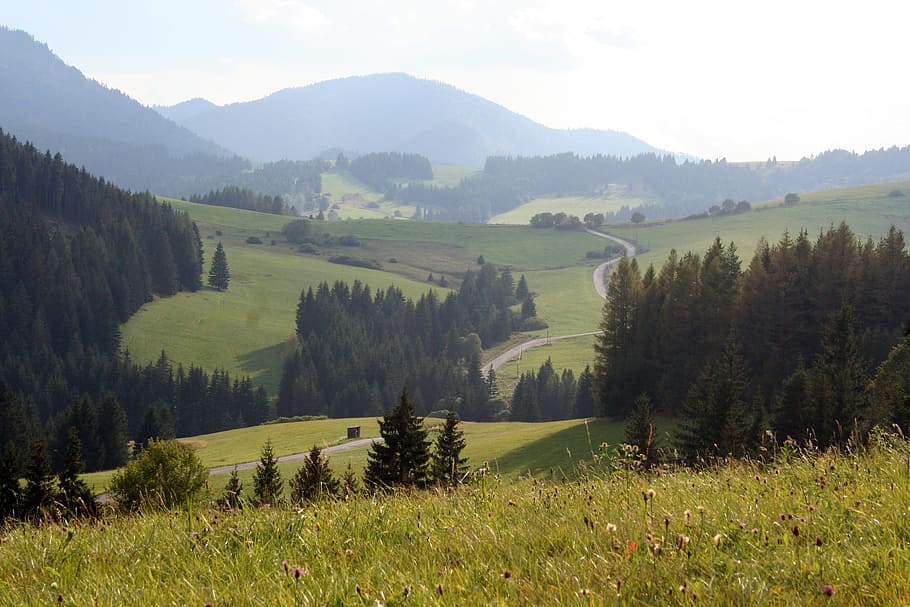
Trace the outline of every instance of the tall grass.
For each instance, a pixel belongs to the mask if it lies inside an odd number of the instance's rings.
[[[607,459],[593,465],[577,481],[556,483],[531,480],[510,484],[475,473],[471,486],[452,491],[402,493],[292,508],[248,509],[242,511],[192,510],[170,514],[150,512],[88,524],[7,527],[0,543],[0,604],[141,605],[681,605],[901,605],[910,599],[910,448],[903,440],[884,437],[867,450],[852,455],[778,451],[778,464],[742,460],[699,470],[662,471],[648,476],[622,468],[606,473]]]

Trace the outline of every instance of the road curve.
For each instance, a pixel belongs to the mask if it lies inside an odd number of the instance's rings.
[[[512,348],[496,357],[484,368],[496,371],[506,363],[520,357],[521,353],[528,349],[544,345],[551,341],[595,335],[600,331],[589,332],[543,338],[535,338]],[[606,270],[617,263],[622,257],[616,257],[601,264],[596,267],[593,274],[593,282],[595,290],[601,298],[606,298],[606,289],[605,278]],[[589,234],[610,240],[624,246],[627,257],[633,257],[636,253],[636,248],[632,243],[614,236],[586,228]]]
[[[320,451],[324,455],[329,455],[355,449],[373,444],[375,442],[382,442],[382,437],[372,437],[370,438],[364,438],[347,442],[337,445],[324,448]],[[209,470],[210,475],[226,474],[232,472],[235,468],[239,471],[255,469],[259,463],[258,459],[257,461],[234,464],[216,467]],[[278,457],[276,461],[280,464],[290,462],[300,461],[308,457],[309,451],[289,455]]]
[[[602,299],[607,297],[605,280],[606,270],[620,261],[621,257],[616,257],[601,264],[594,270],[593,277],[594,288]],[[632,258],[636,253],[636,249],[633,244],[620,238],[590,229],[586,229],[587,233],[616,242],[624,247],[626,251],[626,256]]]

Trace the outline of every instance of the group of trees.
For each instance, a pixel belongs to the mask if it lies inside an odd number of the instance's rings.
[[[119,353],[119,325],[151,298],[200,288],[203,261],[200,234],[188,215],[158,203],[150,194],[130,194],[51,155],[0,133],[0,379],[10,395],[3,405],[17,421],[8,425],[0,448],[12,439],[21,470],[32,439],[46,440],[56,453],[50,460],[59,463],[70,409],[78,405],[94,412],[93,423],[102,411],[112,428],[99,429],[98,437],[119,427],[117,408],[126,415],[127,433],[122,442],[139,429],[155,399],[135,388],[154,383],[153,373],[139,367]],[[122,463],[116,454],[121,447],[110,447],[89,458],[90,467]],[[81,434],[86,453],[97,451]]]
[[[211,190],[206,194],[194,194],[189,197],[189,202],[250,210],[260,212],[275,214],[288,214],[292,212],[290,206],[286,204],[281,195],[274,195],[260,194],[236,185],[228,185],[218,190]]]
[[[590,367],[586,367],[576,380],[572,369],[564,369],[561,374],[556,372],[549,357],[535,374],[533,370],[522,373],[511,397],[510,419],[514,421],[545,421],[589,417],[595,415],[593,395],[593,376]]]
[[[847,392],[862,393],[869,380],[871,365],[881,362],[900,338],[910,300],[910,262],[902,234],[893,228],[878,242],[858,240],[848,226],[842,224],[820,233],[814,241],[803,231],[794,240],[787,233],[774,245],[761,240],[747,270],[742,272],[735,246],[717,239],[704,255],[671,253],[659,272],[650,266],[642,276],[635,260],[622,259],[611,277],[596,353],[594,384],[601,413],[623,417],[639,394],[649,394],[658,412],[688,420],[680,433],[680,444],[688,453],[715,450],[724,454],[749,447],[762,428],[769,427],[803,440],[810,427],[817,442],[824,445],[839,439],[856,420],[865,425],[872,417],[854,401],[832,405]],[[891,418],[891,413],[877,416],[879,421]]]
[[[450,487],[463,483],[467,475],[467,459],[460,455],[466,444],[456,413],[450,411],[435,441],[431,444],[422,418],[417,417],[414,405],[405,386],[396,405],[379,420],[380,438],[372,443],[363,477],[363,483],[368,490],[374,491],[406,486],[423,487],[433,484]],[[341,478],[336,477],[321,449],[314,445],[288,483],[290,490],[290,502],[296,505],[319,500],[353,496],[360,493],[360,486],[350,464]],[[271,442],[267,441],[262,450],[259,463],[254,474],[252,495],[248,499],[254,503],[275,505],[283,501],[284,485]],[[235,470],[222,496],[222,503],[229,507],[243,506],[244,501],[243,488]]]
[[[593,224],[596,221],[591,213],[584,224],[576,215],[568,215],[562,212],[553,213],[545,212],[533,215],[530,220],[530,226],[536,228],[554,228],[558,230],[583,230],[587,225],[589,218]]]
[[[383,403],[392,400],[404,384],[409,385],[416,400],[435,408],[456,410],[463,419],[480,420],[492,418],[505,406],[492,392],[480,368],[481,347],[505,341],[516,327],[532,319],[533,298],[527,291],[527,281],[518,281],[528,319],[510,309],[519,303],[511,271],[486,262],[478,271],[466,271],[458,293],[449,293],[442,301],[433,289],[421,296],[417,302],[407,299],[395,286],[373,292],[367,285],[338,282],[302,292],[297,312],[297,348],[285,361],[277,403],[278,415],[328,414],[333,417],[373,415],[382,411]]]
[[[433,173],[431,163],[426,157],[417,154],[393,152],[373,153],[358,156],[347,163],[347,167],[356,178],[378,191],[385,192],[389,197],[393,197],[398,189],[394,180],[398,179],[415,180],[433,180]]]

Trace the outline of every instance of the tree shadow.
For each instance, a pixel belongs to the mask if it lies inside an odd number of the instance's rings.
[[[290,350],[289,346],[285,341],[277,344],[242,354],[238,357],[242,370],[249,375],[254,384],[264,384],[271,398],[276,396],[281,377],[285,353]]]
[[[517,474],[560,478],[564,476],[574,478],[580,459],[590,463],[594,454],[600,454],[601,443],[608,443],[611,448],[623,440],[624,429],[622,423],[608,421],[604,419],[590,419],[587,424],[582,423],[565,429],[518,447],[506,453],[494,462],[490,462],[492,470],[507,475]]]

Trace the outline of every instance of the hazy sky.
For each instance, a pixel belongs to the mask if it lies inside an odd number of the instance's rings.
[[[542,1],[312,0],[84,0],[78,1],[0,0],[0,24],[29,31],[68,63],[147,104],[172,104],[198,95],[220,104],[258,98],[280,89],[340,77],[381,72],[404,72],[449,83],[553,127],[588,127],[626,131],[664,149],[729,160],[794,159],[836,147],[859,150],[910,144],[910,81],[906,74],[909,4],[899,0],[805,2],[801,0]]]

